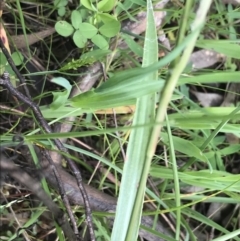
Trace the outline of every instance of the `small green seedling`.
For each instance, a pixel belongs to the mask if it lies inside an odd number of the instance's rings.
[[[59,21],[55,24],[55,28],[58,34],[62,36],[67,37],[71,35],[73,36],[73,40],[77,47],[84,48],[89,40],[97,47],[103,50],[107,50],[109,47],[109,39],[115,36],[119,33],[121,25],[120,24],[116,17],[108,13],[112,10],[115,5],[115,0],[103,0],[93,4],[92,2],[87,0],[80,1],[84,7],[80,9],[72,11],[71,16],[71,23],[64,20]]]

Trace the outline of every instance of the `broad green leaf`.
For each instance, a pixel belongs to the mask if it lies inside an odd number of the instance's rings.
[[[99,28],[99,32],[103,35],[110,38],[111,37],[112,37],[116,36],[119,31],[120,31],[120,26],[121,28],[120,22],[116,21],[110,21],[112,22],[108,22],[104,24],[104,25]]]
[[[154,92],[160,89],[163,85],[163,81],[159,81],[154,83],[148,82],[143,82],[137,79],[124,85],[119,85],[118,89],[115,87],[109,90],[109,88],[105,91],[98,92],[97,89],[86,92],[74,97],[68,101],[74,107],[88,108],[97,109],[109,108],[118,106],[134,104],[136,99]]]
[[[146,188],[146,182],[149,172],[151,161],[147,160],[147,152],[152,129],[152,126],[139,129],[132,129],[129,139],[126,156],[127,160],[124,164],[120,190],[116,212],[116,215],[111,238],[112,241],[136,241],[138,236],[141,220],[144,196]],[[139,83],[135,85],[135,89],[139,86],[144,87],[146,84],[151,85],[158,85],[154,92],[139,96],[136,102],[136,108],[132,124],[133,126],[137,125],[153,123],[155,116],[155,93],[162,89],[163,85],[158,84],[162,82],[157,81],[158,75],[156,70],[146,75],[141,77]],[[142,66],[146,67],[158,62],[158,47],[156,30],[153,12],[153,8],[151,0],[148,0],[147,11],[147,20],[144,46],[143,61]]]
[[[103,50],[107,50],[109,47],[109,45],[105,38],[101,35],[99,34],[95,35],[95,36],[91,38],[91,41],[98,47]]]
[[[198,42],[197,40],[196,46],[202,48],[216,51],[225,55],[232,58],[240,59],[240,54],[239,56],[240,50],[240,48],[239,41],[217,40],[199,40]]]
[[[116,1],[114,0],[102,0],[98,2],[97,6],[99,11],[108,12],[112,10],[114,6]]]
[[[86,38],[90,38],[94,37],[97,33],[98,31],[96,27],[91,24],[84,22],[85,23],[80,23],[79,26],[79,32]]]
[[[82,48],[84,47],[87,41],[87,38],[81,34],[82,33],[78,30],[76,31],[75,32],[73,36],[73,40],[77,47]]]
[[[66,12],[66,8],[62,6],[63,7],[59,7],[58,10],[58,14],[61,18],[62,17],[64,16]]]
[[[93,106],[96,104],[95,103],[88,105],[91,107],[82,109],[81,107],[75,107],[71,106],[72,104],[71,102],[70,105],[60,106],[62,107],[58,109],[53,111],[53,110],[48,107],[50,106],[42,106],[40,107],[45,119],[53,119],[62,118],[68,116],[79,116],[85,113],[93,113],[98,110],[101,109],[105,109],[107,108],[103,106],[98,103],[98,106]],[[122,95],[121,98],[121,103],[125,103],[125,105],[131,105],[136,103],[136,99],[126,99],[128,98],[123,99],[124,95]],[[114,105],[118,106],[120,104],[114,103]],[[112,108],[113,104],[112,106],[110,103],[107,103],[111,105],[109,108]]]
[[[57,109],[62,106],[64,106],[70,94],[72,87],[68,80],[62,77],[56,77],[51,80],[51,82],[59,85],[65,88],[67,90],[60,92],[52,92],[53,96],[53,101],[50,106],[51,109]]]
[[[22,64],[23,62],[24,57],[23,56],[20,52],[14,52],[11,57],[12,57],[13,60],[15,65],[17,66]]]
[[[66,21],[58,21],[55,25],[56,32],[60,35],[66,37],[70,36],[74,31],[74,29],[71,24]]]
[[[131,74],[121,76],[124,78],[120,79],[117,77],[119,77],[117,74],[110,78],[109,79],[108,81],[104,83],[99,87],[95,90],[95,91],[99,93],[103,93],[117,90],[122,87],[125,86],[131,85],[132,83],[136,85],[141,85],[141,82],[143,78],[149,74],[149,72],[148,72],[144,74],[140,75],[136,72],[135,71],[135,75],[131,76]],[[163,79],[159,79],[159,81],[164,82],[164,80]],[[136,68],[136,70],[137,72],[138,68]],[[129,73],[131,73],[130,70]],[[140,67],[139,70],[141,69]],[[144,71],[144,68],[143,69]]]
[[[75,29],[79,29],[79,26],[82,22],[82,17],[80,12],[76,10],[74,10],[73,12],[72,10],[71,16],[71,20],[72,24]]]

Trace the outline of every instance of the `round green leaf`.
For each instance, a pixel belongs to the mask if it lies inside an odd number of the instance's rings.
[[[87,38],[91,38],[96,35],[98,31],[96,27],[88,23],[84,22],[84,23],[79,24],[79,30],[82,35]]]
[[[72,25],[65,21],[58,21],[55,25],[56,32],[60,35],[66,37],[70,36],[74,31],[74,27],[73,29]]]
[[[75,32],[73,36],[73,40],[77,47],[82,48],[84,47],[87,41],[87,38],[81,34],[82,33],[78,30],[76,31]]]
[[[17,66],[22,64],[23,62],[24,57],[23,56],[20,52],[14,52],[11,57],[12,57],[13,60],[15,65]]]
[[[82,22],[82,17],[80,12],[76,10],[72,11],[71,17],[71,21],[74,28],[77,29],[79,28],[79,26]]]
[[[97,4],[98,10],[105,12],[108,12],[112,10],[115,4],[115,0],[103,0],[101,1]]]
[[[95,45],[101,49],[105,50],[109,48],[109,45],[105,38],[101,35],[98,34],[94,36],[91,40]]]
[[[66,8],[63,6],[61,7],[59,7],[58,10],[58,14],[61,18],[62,17],[64,16],[66,12]]]
[[[117,35],[117,34],[120,30],[120,23],[117,21],[110,21],[112,22],[108,22],[104,24],[104,25],[99,28],[99,32],[103,35],[107,37],[113,37]]]

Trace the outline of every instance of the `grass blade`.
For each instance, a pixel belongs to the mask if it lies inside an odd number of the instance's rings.
[[[146,127],[138,130],[133,129],[130,136],[127,152],[127,160],[124,166],[120,191],[115,221],[112,234],[112,241],[132,241],[137,240],[138,232],[140,224],[143,202],[146,185],[146,179],[150,164],[146,170],[145,165],[145,155],[151,130],[151,127]],[[154,19],[152,3],[151,0],[147,0],[147,26],[144,46],[143,63],[143,67],[148,66],[158,61],[158,51],[157,38]],[[154,120],[155,98],[155,92],[154,94],[150,94],[137,99],[136,110],[133,122],[133,125],[150,123]],[[142,79],[146,82],[151,81],[153,82],[157,81],[157,70]]]

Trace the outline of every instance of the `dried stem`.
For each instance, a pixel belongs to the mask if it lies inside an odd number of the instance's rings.
[[[10,93],[14,96],[16,96],[18,100],[20,100],[29,106],[32,110],[36,119],[39,123],[44,131],[44,132],[48,133],[52,133],[52,129],[44,118],[38,106],[32,100],[26,85],[24,85],[24,89],[27,96],[24,95],[13,87],[11,83],[9,78],[9,74],[5,72],[0,80],[0,85],[6,87]],[[83,197],[85,206],[86,217],[90,233],[91,241],[95,241],[94,231],[93,227],[91,210],[87,194],[82,182],[81,174],[76,165],[74,161],[69,158],[69,154],[67,150],[59,139],[55,139],[54,142],[57,147],[62,153],[69,166],[77,181],[79,189]],[[51,164],[55,174],[59,182],[59,189],[70,218],[73,225],[76,236],[79,236],[79,233],[77,227],[76,221],[71,210],[69,202],[65,192],[64,187],[61,182],[61,177],[57,175],[56,167],[50,156],[47,155],[49,160]],[[10,55],[4,45],[1,38],[0,41],[0,46],[10,65],[16,74],[22,84],[24,80],[14,64],[12,59]]]

